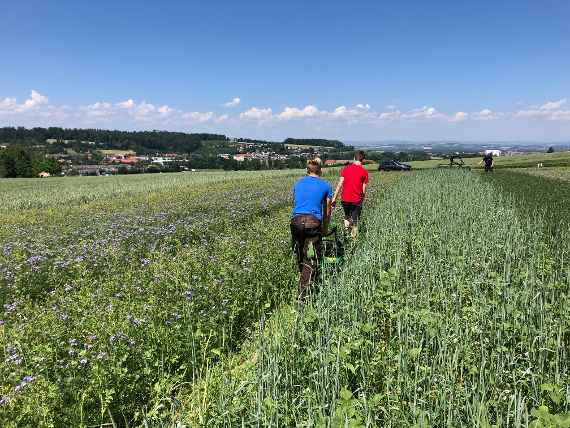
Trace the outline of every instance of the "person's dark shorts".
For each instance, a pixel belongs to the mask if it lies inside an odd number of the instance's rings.
[[[343,201],[342,204],[346,220],[351,220],[352,224],[357,225],[361,212],[362,208],[362,203],[352,203]]]
[[[298,215],[291,219],[290,226],[294,250],[297,260],[299,270],[302,271],[304,263],[314,264],[315,269],[321,256],[322,250],[321,240],[322,236],[321,223],[318,219],[311,215]],[[314,257],[309,257],[309,245],[311,248]]]

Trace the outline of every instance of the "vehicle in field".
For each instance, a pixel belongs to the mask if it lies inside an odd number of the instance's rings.
[[[454,168],[465,169],[469,170],[472,168],[470,166],[466,165],[462,157],[458,154],[452,154],[448,156],[443,157],[445,158],[443,159],[448,159],[450,163],[446,163],[438,165],[438,168]]]
[[[402,163],[396,160],[382,160],[378,168],[379,171],[408,171],[412,169],[411,165]]]

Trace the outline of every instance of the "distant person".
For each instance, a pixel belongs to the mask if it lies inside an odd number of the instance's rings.
[[[485,173],[486,172],[491,172],[494,166],[494,162],[492,153],[486,153],[483,158],[479,164],[480,165],[484,164]]]
[[[354,162],[343,168],[332,201],[332,205],[336,204],[339,193],[341,193],[341,201],[345,215],[344,224],[346,230],[350,232],[351,236],[354,238],[358,235],[358,223],[362,209],[362,206],[369,177],[368,171],[361,165],[365,158],[365,153],[362,151],[356,151],[354,158]]]
[[[315,279],[318,274],[319,263],[322,257],[322,237],[326,232],[329,220],[332,194],[331,184],[321,178],[322,172],[322,162],[319,158],[307,161],[307,175],[296,182],[293,187],[293,199],[294,205],[292,210],[290,226],[294,250],[300,275],[297,297],[298,304],[302,305],[307,298],[311,281]]]

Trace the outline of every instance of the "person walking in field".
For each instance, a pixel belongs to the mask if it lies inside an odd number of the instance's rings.
[[[344,223],[345,229],[349,232],[354,239],[358,233],[358,223],[362,209],[362,205],[365,195],[366,189],[369,179],[368,171],[362,166],[365,156],[364,151],[356,151],[354,158],[354,162],[347,166],[341,170],[340,176],[332,201],[332,205],[335,206],[339,193],[341,193],[341,201],[345,216]]]
[[[330,215],[332,188],[328,182],[321,178],[322,172],[322,162],[319,158],[307,161],[307,175],[296,182],[293,187],[293,206],[290,224],[293,246],[300,275],[297,297],[298,304],[303,304],[308,295],[311,281],[315,279],[318,274],[319,263],[322,257],[322,236],[326,233]]]
[[[483,158],[480,162],[479,165],[480,165],[484,164],[485,170],[485,172],[491,172],[494,166],[494,162],[492,153],[486,153]]]

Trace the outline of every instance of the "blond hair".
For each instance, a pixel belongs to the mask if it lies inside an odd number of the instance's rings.
[[[320,175],[322,171],[322,160],[318,157],[313,159],[307,160],[306,166],[308,175],[309,174],[315,174]]]

